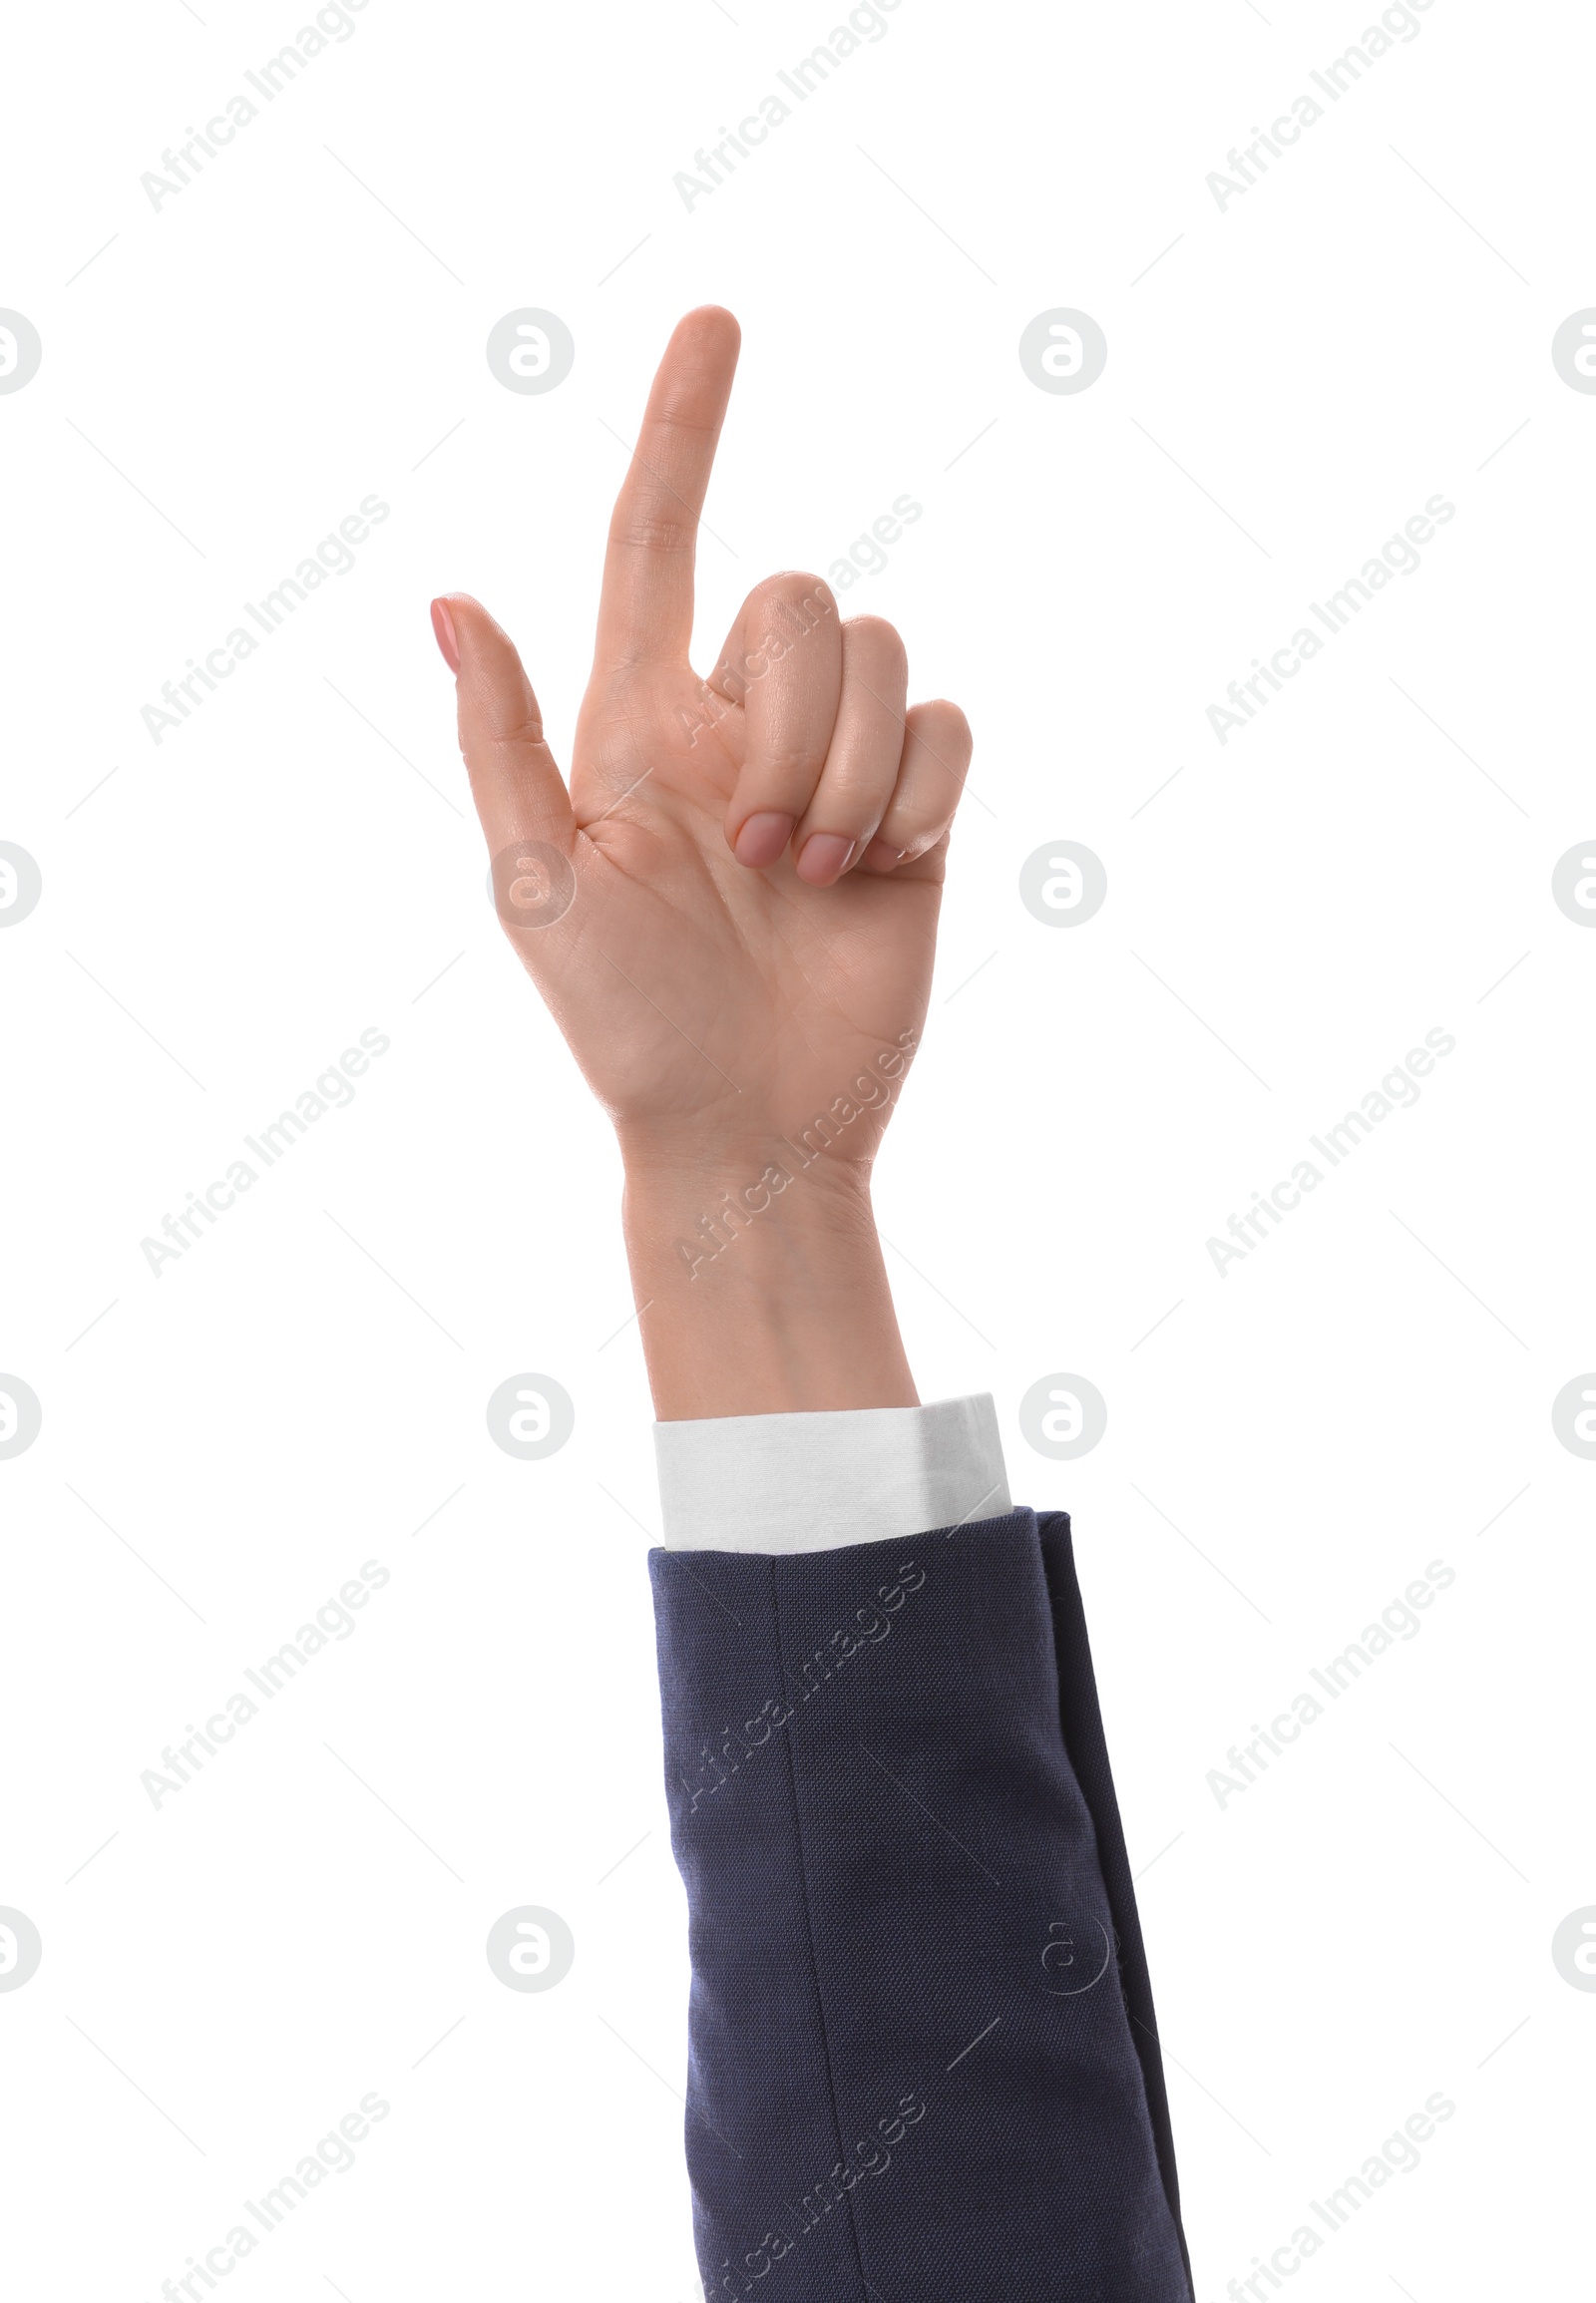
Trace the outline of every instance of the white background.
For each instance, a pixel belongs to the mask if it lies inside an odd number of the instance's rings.
[[[1366,29],[1350,3],[974,10],[914,0],[691,212],[671,181],[840,21],[823,7],[752,0],[557,11],[377,0],[191,185],[155,209],[139,179],[300,28],[286,4],[155,0],[29,12],[10,32],[1,300],[39,328],[41,371],[0,405],[7,656],[0,833],[38,859],[43,899],[0,943],[9,1178],[0,1363],[41,1397],[42,1436],[1,1468],[6,1805],[0,1897],[38,1924],[44,1964],[0,2009],[10,2284],[31,2296],[149,2302],[373,2089],[392,2112],[236,2274],[245,2299],[576,2295],[680,2303],[696,2295],[680,2137],[687,1968],[661,1788],[646,1551],[657,1507],[608,1133],[493,921],[426,601],[470,587],[519,637],[563,758],[586,672],[604,523],[660,344],[691,303],[731,304],[746,342],[699,553],[703,647],[771,569],[827,570],[906,491],[925,515],[843,600],[899,621],[918,693],[958,697],[977,730],[926,1046],[880,1162],[878,1205],[922,1396],[995,1392],[1016,1498],[1071,1509],[1158,1999],[1199,2296],[1216,2299],[1438,2090],[1456,2112],[1291,2283],[1319,2301],[1572,2293],[1596,2004],[1553,1969],[1552,1929],[1596,1894],[1588,1820],[1592,1465],[1557,1443],[1551,1398],[1596,1361],[1589,1182],[1595,942],[1551,903],[1552,865],[1596,829],[1588,713],[1593,400],[1553,371],[1552,332],[1596,296],[1589,255],[1589,16],[1446,0],[1223,211],[1204,180]],[[158,1279],[140,1245],[369,1026],[392,1040],[358,1089]],[[158,1811],[139,1778],[370,1558],[391,1580],[302,1677]],[[340,575],[158,747],[140,713],[371,493],[392,509]],[[1434,1559],[1456,1581],[1300,1742],[1221,1809],[1205,1777]],[[1204,1245],[1436,1026],[1456,1049],[1305,1204],[1222,1279]],[[1204,713],[1439,492],[1456,516],[1300,677],[1222,747]],[[1032,1453],[1014,1421],[1020,1394],[1055,1370],[1088,1374],[1109,1402],[1104,1441],[1068,1465]],[[558,1990],[510,1994],[482,1956],[491,1921],[522,1902],[566,1916],[578,1958]],[[1107,371],[1078,397],[1037,391],[1015,353],[1024,323],[1054,305],[1086,309],[1107,333]],[[530,1465],[490,1443],[486,1396],[517,1370],[556,1376],[577,1402],[571,1443]],[[546,397],[504,391],[483,358],[491,324],[527,304],[567,320],[577,365]],[[1104,859],[1107,905],[1061,934],[1019,905],[1021,862],[1060,838]]]

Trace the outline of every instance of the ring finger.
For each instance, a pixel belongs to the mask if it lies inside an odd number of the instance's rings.
[[[895,627],[878,616],[860,616],[842,624],[842,682],[835,723],[819,782],[793,837],[792,848],[798,877],[813,886],[833,885],[863,853],[891,803],[904,744],[908,662],[903,642]]]

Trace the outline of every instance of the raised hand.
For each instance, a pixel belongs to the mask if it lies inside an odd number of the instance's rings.
[[[776,575],[749,593],[706,680],[690,664],[695,539],[740,342],[731,314],[704,306],[679,322],[663,356],[609,530],[594,665],[580,715],[569,792],[544,738],[540,709],[513,642],[475,599],[450,593],[432,607],[439,642],[458,678],[460,742],[492,858],[499,913],[590,1083],[615,1122],[628,1173],[627,1233],[639,1295],[683,1291],[691,1310],[783,1283],[886,1298],[868,1210],[868,1168],[927,1005],[947,841],[972,749],[964,714],[946,701],[906,706],[907,658],[897,631],[875,616],[842,621],[829,587],[816,576]],[[890,1404],[909,1382],[895,1330],[869,1387],[893,1398],[856,1398],[846,1350],[798,1373],[803,1399],[757,1397],[751,1404]],[[787,1155],[821,1115],[832,1115],[832,1141],[813,1160]],[[658,1398],[660,1319],[643,1327]],[[789,446],[772,444],[773,487],[794,468]],[[734,1412],[700,1404],[660,1412]]]
[[[592,1085],[624,1133],[710,1129],[715,1140],[801,1124],[843,1090],[859,1062],[921,1028],[947,839],[971,753],[965,716],[949,702],[905,706],[908,662],[898,633],[879,617],[841,620],[829,587],[815,576],[778,575],[757,585],[742,605],[706,682],[690,666],[695,539],[736,361],[739,330],[730,314],[709,306],[684,317],[667,345],[610,525],[593,670],[579,721],[569,791],[543,738],[541,712],[513,643],[474,599],[452,594],[434,607],[444,652],[458,662],[460,742],[491,853],[532,843],[569,862],[575,886],[545,857],[548,894],[540,903],[536,868],[524,912],[505,899],[517,878],[509,858],[500,914]],[[770,459],[774,487],[793,469],[780,447]]]

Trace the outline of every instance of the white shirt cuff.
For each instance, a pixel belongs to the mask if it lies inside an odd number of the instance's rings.
[[[911,1407],[790,1413],[670,1421],[654,1424],[665,1549],[792,1554],[905,1536],[1008,1513],[1011,1508],[993,1396],[984,1393]]]

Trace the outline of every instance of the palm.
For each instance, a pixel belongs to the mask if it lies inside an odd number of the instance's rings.
[[[942,874],[940,856],[888,876],[852,874],[830,888],[807,886],[786,859],[765,873],[741,868],[728,848],[721,827],[745,756],[743,714],[736,705],[689,750],[674,712],[695,707],[702,688],[693,673],[662,669],[638,677],[619,698],[590,696],[574,757],[572,796],[578,825],[576,935],[553,962],[563,1017],[592,1086],[617,1118],[685,1118],[717,1105],[734,1125],[740,1098],[779,1126],[801,1127],[845,1091],[861,1066],[921,1027],[929,989]],[[526,956],[542,985],[543,954]]]

